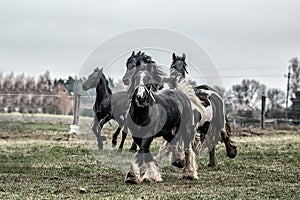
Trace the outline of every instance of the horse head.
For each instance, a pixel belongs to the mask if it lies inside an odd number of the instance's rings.
[[[182,57],[174,55],[176,54],[174,53],[173,52],[172,59],[172,63],[170,69],[170,75],[173,76],[179,76],[183,78],[185,78],[185,73],[189,74],[188,73],[186,67],[187,67],[187,63],[185,61],[185,57],[186,59],[184,52],[182,56]]]
[[[154,63],[154,62],[151,57],[151,56],[146,55],[145,53],[140,51],[137,53],[136,53],[133,51],[131,55],[127,60],[126,65],[126,72],[122,79],[124,84],[127,85],[131,84],[130,83],[130,81],[133,75],[138,68],[144,64],[149,63]]]
[[[87,91],[88,90],[92,88],[95,88],[99,82],[102,76],[103,72],[103,68],[99,69],[98,67],[94,69],[94,70],[88,77],[82,85],[83,90]]]

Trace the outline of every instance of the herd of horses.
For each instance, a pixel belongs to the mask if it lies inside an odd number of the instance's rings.
[[[162,158],[167,153],[171,155],[171,163],[175,166],[183,169],[183,173],[182,178],[194,180],[198,179],[197,174],[197,166],[195,155],[207,151],[209,152],[209,167],[214,167],[218,164],[215,155],[215,147],[219,140],[225,142],[227,157],[234,158],[237,154],[237,148],[230,138],[230,126],[224,111],[224,103],[221,97],[209,85],[192,86],[186,78],[187,68],[186,58],[185,54],[178,56],[173,53],[169,77],[164,71],[162,66],[158,66],[149,55],[139,51],[138,53],[133,52],[126,62],[126,72],[122,79],[124,84],[128,86],[126,91],[113,93],[108,86],[108,81],[103,73],[103,69],[96,68],[85,81],[82,86],[83,90],[88,90],[92,88],[96,88],[96,100],[93,108],[95,115],[92,130],[96,136],[99,150],[103,148],[103,142],[106,138],[101,135],[101,129],[109,120],[113,119],[118,123],[118,127],[112,138],[112,145],[116,146],[119,133],[122,132],[122,139],[117,151],[122,151],[125,139],[129,130],[133,139],[130,151],[138,152],[131,164],[130,169],[125,178],[125,183],[154,182],[163,181],[159,172],[159,165]],[[150,151],[151,144],[155,137],[163,137],[165,142],[161,145],[156,156],[153,156]],[[141,178],[141,167],[145,164],[146,170]]]

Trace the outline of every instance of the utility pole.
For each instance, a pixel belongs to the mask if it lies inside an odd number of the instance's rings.
[[[288,69],[288,73],[287,77],[285,74],[285,76],[287,79],[287,87],[286,102],[285,116],[286,124],[288,121],[288,103],[289,97],[290,83],[290,76],[291,78],[290,70],[291,66],[290,65]]]
[[[265,110],[266,100],[266,96],[263,94],[261,98],[262,101],[261,106],[261,129],[265,129]]]

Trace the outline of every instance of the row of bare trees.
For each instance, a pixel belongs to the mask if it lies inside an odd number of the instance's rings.
[[[36,113],[40,113],[61,114],[65,115],[70,113],[72,108],[72,99],[69,92],[66,88],[64,82],[53,81],[50,76],[49,70],[44,73],[36,79],[34,77],[25,75],[24,73],[15,76],[13,72],[4,76],[0,71],[0,112],[9,112]]]
[[[278,88],[269,88],[265,85],[256,80],[250,79],[244,79],[238,84],[233,85],[228,91],[224,88],[217,86],[215,88],[222,97],[226,100],[228,112],[230,112],[234,105],[243,105],[247,106],[250,110],[257,110],[260,108],[261,98],[263,95],[267,97],[267,108],[269,117],[274,118],[280,118],[284,117],[284,113],[286,98],[286,93],[282,90]],[[289,96],[290,96],[292,100],[296,97],[296,93],[300,91],[300,65],[299,61],[297,57],[290,59],[290,68],[292,69],[291,76],[290,92]],[[295,106],[289,108],[289,112],[294,112]]]

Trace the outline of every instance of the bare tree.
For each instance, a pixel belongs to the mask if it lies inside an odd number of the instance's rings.
[[[46,71],[44,74],[39,76],[37,83],[37,92],[41,94],[50,94],[52,89],[53,83],[53,81],[51,80],[49,71]]]
[[[270,102],[268,106],[270,110],[278,109],[282,109],[285,102],[285,92],[280,89],[276,88],[271,88],[267,90],[267,96]]]
[[[235,97],[238,98],[238,102],[241,104],[244,104],[249,106],[253,108],[257,107],[260,101],[261,97],[265,92],[266,91],[266,87],[265,85],[260,83],[259,81],[255,80],[243,79],[245,80],[242,80],[241,84],[237,84],[232,86],[232,91]]]
[[[22,74],[18,75],[15,77],[14,86],[16,92],[18,93],[22,93],[26,90],[25,89],[26,78],[23,72]]]

